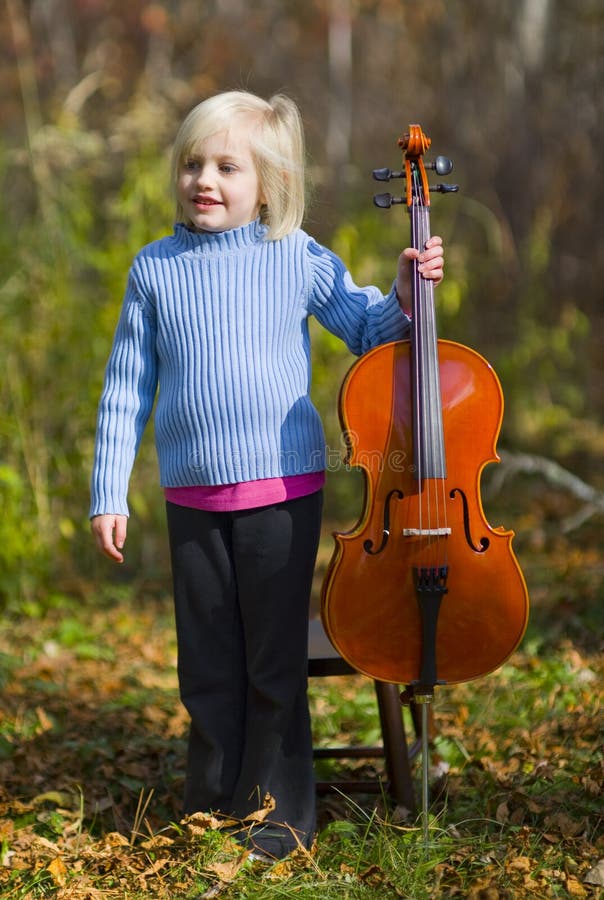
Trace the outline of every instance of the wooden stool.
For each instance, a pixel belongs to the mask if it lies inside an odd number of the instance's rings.
[[[403,806],[411,812],[415,812],[416,807],[410,762],[421,750],[421,725],[413,703],[411,707],[415,737],[411,747],[407,743],[399,686],[375,680],[374,684],[382,733],[382,745],[377,747],[352,746],[346,747],[314,748],[314,758],[370,759],[383,757],[388,781],[386,789],[396,804]],[[319,677],[358,674],[337,652],[329,640],[319,619],[311,619],[309,627],[309,677]],[[318,792],[325,792],[335,788],[345,793],[353,792],[376,793],[382,790],[382,784],[376,780],[349,780],[343,781],[317,782]]]

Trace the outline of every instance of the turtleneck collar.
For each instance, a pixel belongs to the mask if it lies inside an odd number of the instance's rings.
[[[174,237],[183,249],[212,254],[236,251],[260,242],[265,238],[268,228],[257,219],[246,225],[221,232],[199,232],[191,230],[182,223],[177,223],[174,227]]]

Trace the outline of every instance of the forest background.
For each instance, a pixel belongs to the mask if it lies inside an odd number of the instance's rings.
[[[601,351],[604,273],[601,160],[604,147],[604,10],[598,0],[430,0],[414,3],[397,0],[257,0],[251,9],[241,0],[130,0],[3,0],[7,15],[0,17],[0,75],[2,214],[0,221],[0,500],[0,599],[5,606],[35,614],[65,593],[91,597],[99,583],[118,576],[96,557],[87,531],[88,488],[98,396],[130,261],[141,245],[172,230],[172,202],[168,185],[168,151],[179,121],[197,101],[218,90],[243,87],[264,95],[283,90],[299,102],[306,126],[312,188],[306,228],[342,255],[359,283],[375,283],[388,290],[399,249],[407,244],[407,221],[400,207],[383,212],[372,207],[373,167],[400,167],[397,139],[411,122],[419,122],[432,140],[432,151],[452,157],[460,192],[433,202],[433,231],[445,236],[447,276],[438,293],[440,335],[470,345],[491,361],[502,381],[507,406],[499,446],[506,453],[538,455],[556,463],[553,469],[541,464],[522,488],[520,507],[510,508],[512,490],[492,502],[522,546],[547,539],[547,524],[574,530],[601,514],[604,390],[604,355]],[[359,511],[361,483],[339,461],[342,446],[336,412],[337,388],[352,358],[334,338],[316,329],[313,394],[325,420],[333,463],[327,491],[326,527],[353,522]],[[132,480],[128,562],[119,579],[165,580],[166,560],[162,498],[158,488],[152,432],[149,427]],[[562,477],[566,497],[583,492],[568,508],[548,489]],[[497,493],[491,471],[505,466],[487,469],[484,497]]]
[[[489,522],[516,531],[515,546],[532,598],[528,635],[510,663],[490,677],[439,692],[436,752],[450,767],[446,797],[449,805],[430,873],[415,856],[414,835],[390,826],[370,829],[338,822],[342,807],[320,838],[318,856],[303,860],[300,881],[263,886],[238,855],[232,870],[233,892],[223,896],[599,896],[604,882],[601,826],[602,515],[604,511],[604,7],[600,0],[2,0],[0,17],[0,894],[9,898],[214,896],[226,886],[221,842],[195,843],[196,869],[177,838],[150,865],[143,837],[177,819],[184,757],[185,712],[178,705],[163,502],[150,426],[133,474],[126,564],[116,568],[94,550],[87,515],[97,402],[130,262],[142,245],[171,231],[174,220],[167,173],[171,141],[184,114],[203,97],[222,89],[285,92],[299,103],[307,132],[311,184],[306,230],[342,255],[358,283],[389,288],[400,248],[409,241],[407,217],[402,207],[378,210],[371,197],[384,188],[371,181],[371,169],[400,167],[397,140],[409,124],[419,122],[433,142],[427,157],[453,158],[458,194],[434,195],[432,229],[446,244],[446,281],[437,290],[439,335],[472,346],[492,363],[504,387],[501,464],[486,467],[481,494]],[[346,470],[335,400],[351,354],[325,331],[315,327],[313,395],[326,425],[330,462],[315,597],[333,545],[331,529],[344,530],[359,518],[363,486],[360,474]],[[375,702],[369,680],[313,692],[317,741],[376,739]]]

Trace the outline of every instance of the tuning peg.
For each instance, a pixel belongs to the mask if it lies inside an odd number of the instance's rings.
[[[379,169],[375,169],[372,173],[374,180],[381,181],[388,181],[394,178],[405,178],[405,173],[401,171],[393,171],[388,168],[381,168]]]
[[[444,156],[437,156],[435,161],[427,165],[427,168],[435,170],[438,175],[441,176],[448,175],[453,169],[453,164],[452,160]]]
[[[390,208],[394,204],[400,204],[405,203],[404,198],[398,198],[394,197],[389,193],[382,193],[380,194],[374,195],[373,201],[376,206],[380,208]]]
[[[435,186],[430,188],[431,191],[446,193],[455,192],[459,192],[459,186],[455,184],[440,183]]]

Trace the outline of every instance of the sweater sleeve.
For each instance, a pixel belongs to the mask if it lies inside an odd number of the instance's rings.
[[[156,320],[154,308],[144,301],[137,287],[135,277],[131,271],[105,374],[104,385],[99,405],[91,488],[90,517],[104,513],[128,515],[127,495],[129,479],[139,445],[153,406],[157,385],[156,336]]]
[[[310,238],[308,246],[311,286],[308,311],[329,331],[342,339],[354,354],[361,355],[374,347],[390,341],[403,339],[409,334],[410,319],[401,309],[393,286],[385,297],[377,287],[358,287],[338,256]]]

